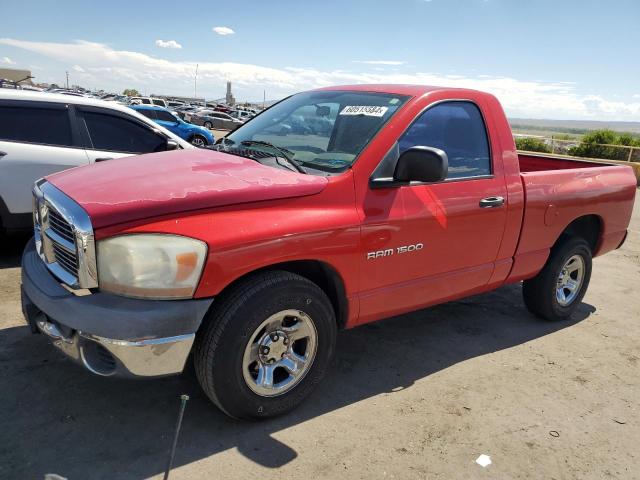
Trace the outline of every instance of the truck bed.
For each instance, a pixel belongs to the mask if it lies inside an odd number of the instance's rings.
[[[518,153],[524,197],[524,208],[520,239],[516,251],[510,281],[521,280],[533,276],[542,268],[551,248],[565,228],[576,220],[587,217],[599,227],[598,241],[593,245],[595,256],[601,255],[620,246],[625,237],[633,206],[636,189],[636,180],[632,167],[562,158],[545,155]]]
[[[524,153],[518,152],[518,159],[521,173],[532,172],[547,171],[573,169],[577,169],[614,166],[611,164],[582,160],[575,160],[560,156],[555,156],[542,153]]]

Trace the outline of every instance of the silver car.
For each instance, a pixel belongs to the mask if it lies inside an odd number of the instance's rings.
[[[205,110],[192,113],[191,116],[190,122],[194,124],[203,126],[206,128],[211,129],[234,130],[244,123],[242,120],[236,119],[225,113],[211,110]]]

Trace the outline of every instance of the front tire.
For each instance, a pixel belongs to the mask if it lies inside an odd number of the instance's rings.
[[[195,146],[201,148],[203,148],[208,145],[206,138],[200,135],[195,135],[190,139],[190,143]]]
[[[547,262],[541,271],[533,278],[523,282],[523,295],[526,306],[531,312],[540,317],[552,321],[558,321],[566,319],[576,310],[583,298],[589,285],[592,268],[592,253],[589,245],[584,239],[576,237],[562,240],[560,244],[553,249]]]
[[[280,271],[270,271],[255,274],[245,279],[223,295],[197,336],[194,352],[195,369],[200,384],[207,395],[219,408],[232,417],[248,419],[268,418],[289,412],[299,405],[314,389],[326,372],[334,352],[337,331],[335,316],[331,303],[324,292],[314,283],[296,274]]]

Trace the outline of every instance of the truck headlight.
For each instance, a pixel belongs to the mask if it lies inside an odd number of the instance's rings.
[[[154,234],[132,234],[108,238],[97,243],[97,261],[100,290],[133,298],[174,299],[192,298],[200,278],[207,252],[207,245],[199,240],[176,235]]]

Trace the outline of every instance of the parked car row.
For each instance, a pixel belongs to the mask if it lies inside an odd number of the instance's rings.
[[[82,89],[51,88],[45,91],[1,88],[0,93],[0,204],[0,232],[26,229],[32,224],[30,186],[39,178],[69,168],[109,160],[123,156],[183,148],[212,146],[216,139],[210,130],[217,129],[233,131],[257,114],[256,110],[242,106],[233,109],[226,105],[210,101],[206,106],[152,97],[130,97],[114,93],[92,92]]]
[[[195,134],[213,144],[213,136],[205,129],[191,125],[176,125],[177,119],[171,124],[163,114],[154,113],[155,119],[117,103],[79,96],[17,90],[0,89],[0,230],[20,230],[31,227],[32,222],[31,187],[36,180],[47,175],[73,167],[106,161],[130,155],[193,148],[189,142],[196,144]],[[151,107],[167,112],[159,107]]]

